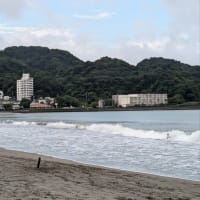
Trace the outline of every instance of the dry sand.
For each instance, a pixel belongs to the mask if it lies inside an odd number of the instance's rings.
[[[200,182],[196,182],[158,176],[140,173],[136,173],[111,169],[107,168],[85,165],[65,160],[42,156],[41,166],[40,169],[36,169],[36,166],[38,155],[0,149],[0,200],[36,200],[40,199],[79,200],[85,199],[94,200],[143,200],[147,199],[160,200],[164,199],[167,200],[200,200]]]

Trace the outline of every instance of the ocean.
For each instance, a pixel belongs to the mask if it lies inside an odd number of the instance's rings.
[[[29,113],[25,114],[15,113],[0,113],[0,147],[9,149],[41,154],[80,162],[90,164],[110,167],[118,169],[141,172],[185,179],[200,181],[200,110],[175,110],[173,111],[139,111],[85,112],[46,113]]]

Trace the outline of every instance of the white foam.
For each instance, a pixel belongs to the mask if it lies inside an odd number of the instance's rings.
[[[127,127],[122,126],[124,125],[118,124],[99,124],[95,123],[91,124],[78,124],[74,123],[56,122],[47,122],[49,123],[38,122],[16,121],[9,121],[5,122],[7,123],[19,126],[27,126],[32,125],[45,126],[49,128],[62,129],[73,129],[86,130],[89,132],[102,133],[109,134],[120,135],[128,137],[134,137],[148,139],[156,139],[174,141],[190,142],[195,143],[200,143],[200,132],[199,130],[191,133],[186,133],[183,131],[178,130],[164,131],[145,130],[139,129],[135,129]]]
[[[92,131],[106,133],[117,134],[125,136],[142,138],[155,139],[163,139],[179,141],[190,142],[196,142],[200,143],[200,131],[196,131],[191,134],[188,134],[182,131],[177,130],[173,130],[166,132],[162,132],[151,130],[145,130],[133,129],[126,127],[121,126],[123,125],[116,124],[118,125],[104,124],[94,124],[87,126],[86,129]]]
[[[152,130],[146,130],[134,129],[126,127],[120,124],[85,124],[87,125],[79,124],[73,124],[61,122],[57,122],[55,123],[48,123],[46,126],[48,127],[62,129],[77,129],[86,130],[92,132],[110,134],[121,135],[129,137],[133,137],[151,139],[158,139],[163,140],[163,139],[167,140],[176,141],[191,142],[200,143],[200,131],[196,131],[192,133],[188,134],[183,131],[177,130],[173,130],[165,132],[161,132]]]
[[[14,121],[9,123],[12,123],[10,124],[21,126],[26,126],[33,125],[37,125],[36,122],[32,122],[22,121]]]
[[[50,123],[47,123],[46,126],[52,128],[63,129],[67,129],[76,128],[76,124],[65,123],[63,122],[57,122],[53,123],[54,122]]]

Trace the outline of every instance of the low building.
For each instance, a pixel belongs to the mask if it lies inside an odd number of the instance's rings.
[[[4,95],[3,91],[0,90],[0,99],[3,99]]]
[[[139,106],[150,106],[159,105],[163,105],[168,103],[168,99],[167,94],[129,94],[127,95],[113,95],[112,98],[114,105],[118,106],[119,107]]]
[[[37,102],[33,102],[30,104],[30,108],[51,108],[51,106],[47,104]]]
[[[119,107],[128,107],[126,106],[130,105],[130,99],[129,95],[113,95],[112,98],[113,104]]]
[[[47,101],[44,99],[40,98],[38,101],[39,104],[47,104]]]
[[[98,104],[98,108],[103,108],[104,106],[104,100],[103,99],[99,99]]]
[[[1,103],[0,101],[0,111],[5,109],[4,108],[4,107]]]
[[[20,109],[20,107],[19,102],[14,101],[13,98],[12,98],[9,96],[4,96],[4,95],[3,91],[0,91],[0,110],[4,110],[8,109],[11,110],[15,110]]]
[[[18,102],[14,102],[12,105],[12,110],[19,110],[20,108],[20,103]]]
[[[55,98],[49,97],[45,97],[44,99],[46,100],[47,104],[54,105],[55,103]]]
[[[12,98],[8,96],[4,96],[3,99],[4,101],[8,101]]]
[[[4,110],[3,101],[4,94],[3,91],[0,90],[0,110]]]

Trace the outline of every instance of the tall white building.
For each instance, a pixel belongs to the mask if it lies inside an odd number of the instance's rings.
[[[24,97],[26,99],[30,99],[32,98],[34,93],[33,86],[33,78],[29,76],[31,75],[29,74],[23,73],[22,76],[23,77],[19,80],[17,80],[17,101],[21,101]]]
[[[112,99],[115,105],[123,107],[133,106],[142,105],[150,106],[163,104],[167,104],[168,102],[168,98],[167,94],[130,94],[126,95],[114,95],[113,94]]]

